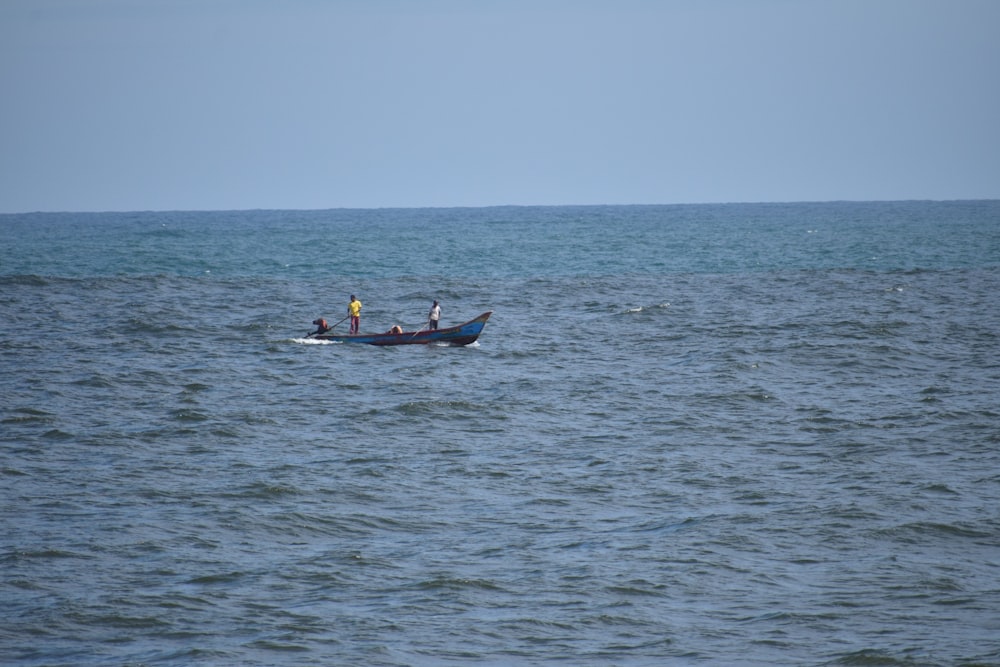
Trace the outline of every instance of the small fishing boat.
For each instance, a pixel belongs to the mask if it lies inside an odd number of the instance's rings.
[[[493,311],[488,311],[465,323],[456,326],[431,330],[423,330],[397,333],[357,334],[339,334],[327,333],[315,335],[311,338],[332,342],[359,343],[382,346],[439,343],[455,346],[465,346],[476,341]]]

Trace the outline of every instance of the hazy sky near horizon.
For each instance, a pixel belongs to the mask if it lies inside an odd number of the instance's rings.
[[[1000,198],[1000,2],[993,0],[66,0],[4,0],[0,7],[0,212],[521,205]]]

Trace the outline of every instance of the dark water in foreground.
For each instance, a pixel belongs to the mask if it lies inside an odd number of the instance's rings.
[[[201,213],[49,214],[0,217],[0,665],[998,665],[1000,654],[1000,202],[908,203]],[[363,330],[419,327],[433,298],[442,301],[445,325],[496,311],[476,346],[380,348],[306,342],[314,317],[340,320],[351,292],[365,303]]]

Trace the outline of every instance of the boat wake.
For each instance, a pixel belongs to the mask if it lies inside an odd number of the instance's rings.
[[[651,306],[640,306],[632,307],[625,309],[624,313],[628,314],[631,313],[637,313],[642,312],[646,310],[665,309],[670,307],[670,302],[664,302]]]

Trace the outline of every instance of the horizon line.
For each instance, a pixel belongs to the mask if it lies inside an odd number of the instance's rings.
[[[959,198],[947,199],[919,198],[897,199],[848,199],[771,201],[759,200],[749,201],[703,202],[583,204],[510,204],[399,206],[338,206],[311,208],[254,207],[250,208],[216,208],[112,209],[94,209],[76,210],[64,209],[0,212],[4,216],[56,214],[116,214],[139,213],[222,213],[245,212],[274,212],[279,211],[298,212],[347,211],[435,210],[451,210],[464,209],[475,210],[509,208],[579,208],[715,206],[823,204],[943,203],[1000,201],[1000,198]]]

